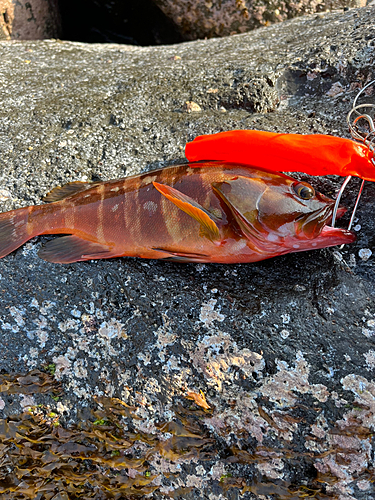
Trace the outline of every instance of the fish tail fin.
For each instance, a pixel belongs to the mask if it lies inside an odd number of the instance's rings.
[[[30,234],[29,230],[28,219],[29,212],[28,208],[23,208],[3,213],[0,213],[0,258],[4,257],[22,245],[36,235],[34,234]]]

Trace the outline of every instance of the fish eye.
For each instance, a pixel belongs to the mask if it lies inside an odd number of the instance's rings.
[[[306,183],[298,182],[292,185],[294,191],[298,197],[304,200],[306,200],[310,199],[315,195],[315,191],[313,187]]]

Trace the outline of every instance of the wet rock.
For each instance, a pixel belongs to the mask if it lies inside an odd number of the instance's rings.
[[[34,499],[39,488],[62,499],[68,494],[104,499],[109,490],[129,497],[149,494],[154,498],[263,498],[270,495],[285,499],[308,494],[320,498],[371,499],[373,484],[375,389],[374,381],[375,295],[373,184],[367,183],[356,221],[357,242],[345,248],[298,253],[251,265],[184,265],[135,259],[91,261],[64,266],[44,262],[37,257],[37,250],[52,236],[36,238],[0,261],[1,376],[0,380],[1,494],[8,499],[15,491]],[[327,133],[348,137],[345,118],[358,89],[374,76],[374,7],[300,18],[240,36],[188,43],[177,46],[144,48],[51,41],[1,43],[0,91],[3,99],[0,111],[0,201],[2,211],[38,203],[50,189],[67,181],[115,178],[182,161],[185,142],[200,134],[236,128],[252,128],[286,132]],[[340,178],[309,179],[317,189],[333,197],[341,183]],[[355,182],[343,201],[351,207],[355,197]],[[198,104],[200,112],[185,113],[186,101]]]
[[[297,2],[290,1],[270,2],[263,0],[160,0],[154,0],[155,4],[175,23],[186,40],[194,40],[198,38],[226,36],[245,32],[261,26],[268,25],[306,14],[358,7],[366,6],[366,0],[336,0],[332,2],[323,0],[304,0]]]
[[[59,11],[57,0],[20,0],[16,1],[8,0],[0,0],[0,40],[27,40],[53,38],[57,38],[61,31]]]

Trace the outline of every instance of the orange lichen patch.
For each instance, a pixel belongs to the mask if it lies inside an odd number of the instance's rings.
[[[61,387],[51,375],[35,369],[31,371],[26,375],[16,374],[4,374],[0,375],[0,392],[5,392],[8,394],[31,394],[52,392],[55,394],[61,392]]]
[[[196,393],[192,391],[187,391],[186,399],[192,400],[199,406],[207,410],[211,408],[210,407],[207,402],[204,394],[201,390],[200,393]]]

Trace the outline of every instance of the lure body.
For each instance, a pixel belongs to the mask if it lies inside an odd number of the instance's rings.
[[[185,154],[189,161],[212,160],[231,161],[249,164],[274,171],[304,172],[310,175],[325,175],[356,176],[366,180],[375,181],[375,166],[373,152],[366,146],[349,140],[327,135],[312,135],[284,134],[252,130],[234,130],[210,135],[199,136],[185,146]]]
[[[33,237],[43,234],[68,234],[48,242],[38,254],[49,262],[66,263],[86,260],[125,256],[193,262],[209,262],[228,263],[253,262],[283,254],[353,242],[355,237],[350,231],[328,227],[334,201],[314,191],[309,185],[284,175],[233,163],[203,162],[193,165],[174,166],[136,176],[93,184],[75,182],[54,190],[47,197],[49,204],[28,207],[0,214],[0,259]],[[310,199],[302,199],[297,193],[312,189]]]

